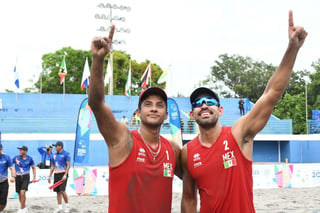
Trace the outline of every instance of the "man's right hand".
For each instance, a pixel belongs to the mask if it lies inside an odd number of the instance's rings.
[[[289,24],[288,31],[290,44],[294,45],[295,47],[300,48],[303,44],[304,43],[305,39],[308,34],[303,27],[299,26],[295,26],[294,23],[293,18],[293,14],[291,10],[289,12]]]
[[[94,38],[91,44],[91,50],[93,57],[96,57],[103,58],[110,52],[112,45],[112,41],[115,29],[115,27],[116,26],[112,25],[108,37],[102,37]]]

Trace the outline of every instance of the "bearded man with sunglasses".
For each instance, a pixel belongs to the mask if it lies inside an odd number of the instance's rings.
[[[200,213],[238,213],[242,212],[249,213],[255,212],[253,201],[252,155],[253,149],[253,141],[256,134],[263,129],[269,119],[274,107],[282,95],[289,81],[298,51],[303,44],[308,33],[302,27],[294,26],[293,21],[292,10],[289,13],[289,44],[280,65],[269,81],[264,92],[249,113],[242,117],[231,127],[227,127],[221,126],[219,119],[224,110],[220,103],[218,95],[210,89],[202,87],[194,90],[190,97],[190,101],[192,106],[190,117],[196,121],[199,126],[200,134],[194,139],[183,147],[182,152],[183,182],[183,188],[182,205],[181,209],[183,213],[196,212],[197,208],[197,188],[199,191],[201,203],[200,208]]]

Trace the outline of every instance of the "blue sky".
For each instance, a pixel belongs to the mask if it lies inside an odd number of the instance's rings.
[[[115,34],[115,39],[125,40],[127,44],[115,46],[115,49],[124,50],[140,63],[146,59],[159,65],[164,69],[170,65],[171,79],[168,85],[167,92],[174,97],[178,92],[188,97],[196,84],[210,74],[210,68],[221,53],[237,54],[276,65],[280,62],[288,43],[287,29],[288,23],[288,10],[293,10],[295,24],[304,26],[309,34],[305,43],[300,52],[294,69],[307,69],[312,71],[310,64],[320,58],[320,13],[316,10],[320,9],[320,1],[316,0],[303,1],[299,0],[232,0],[226,1],[204,0],[197,1],[187,0],[163,0],[159,1],[141,0],[132,1],[128,0],[102,2],[120,5],[131,6],[131,12],[125,12],[118,10],[113,10],[113,15],[126,16],[126,22],[114,22],[119,27],[130,28],[131,34],[119,33]],[[37,78],[41,71],[41,56],[67,46],[77,49],[89,50],[92,37],[104,35],[96,29],[103,25],[107,27],[108,23],[93,18],[96,13],[108,13],[108,11],[96,7],[102,1],[92,0],[45,0],[12,0],[1,3],[0,11],[1,35],[0,44],[1,48],[0,55],[1,60],[0,69],[3,76],[0,80],[0,93],[7,89],[14,90],[13,76],[13,67],[17,63],[20,79],[21,88],[29,87]]]

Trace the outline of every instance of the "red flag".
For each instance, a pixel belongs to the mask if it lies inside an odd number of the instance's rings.
[[[141,80],[141,86],[142,90],[144,88],[151,83],[151,64],[150,62],[143,74],[140,80]]]

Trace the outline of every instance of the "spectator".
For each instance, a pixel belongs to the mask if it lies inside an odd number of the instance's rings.
[[[183,134],[184,130],[184,123],[183,119],[180,119],[181,131]]]
[[[11,172],[11,176],[10,181],[13,182],[15,181],[15,177],[16,175],[15,170],[13,166],[12,162],[9,156],[4,154],[3,153],[3,147],[1,143],[0,146],[0,190],[0,213],[2,213],[2,212],[6,206],[7,202],[8,192],[9,188],[8,179],[8,168],[9,168]]]
[[[187,132],[188,134],[192,134],[194,131],[194,120],[190,119],[189,119],[187,123]]]
[[[135,115],[138,127],[140,127],[141,120],[138,114],[136,112],[136,115]]]
[[[244,109],[244,102],[242,98],[241,97],[238,103],[239,108],[240,112],[240,115],[243,116],[245,114]]]
[[[41,169],[49,169],[51,167],[50,160],[51,159],[53,154],[52,153],[52,147],[51,145],[48,145],[44,146],[38,147],[38,151],[41,155],[41,160],[38,164],[37,166]]]
[[[12,161],[13,164],[15,164],[16,178],[15,186],[16,188],[16,192],[18,193],[20,204],[20,208],[17,213],[27,213],[28,211],[26,207],[26,193],[28,190],[28,186],[30,182],[30,168],[32,168],[33,172],[33,180],[31,181],[35,182],[36,178],[36,170],[34,162],[32,157],[28,155],[27,156],[28,148],[25,146],[20,146],[22,147],[18,147],[19,151],[19,155],[15,156]]]
[[[128,125],[129,123],[129,122],[125,115],[124,115],[120,121],[122,123],[125,125]]]
[[[138,122],[136,117],[136,113],[134,112],[131,118],[130,127],[135,126],[136,126],[137,129],[138,127]]]

